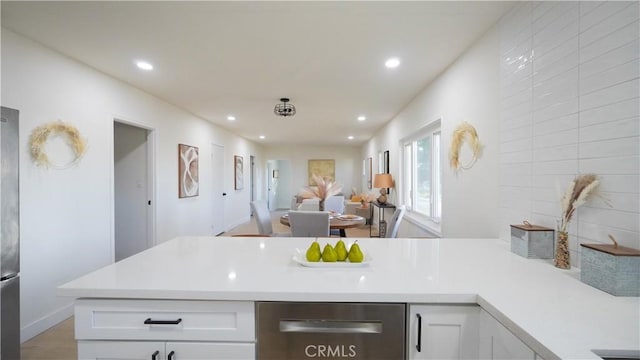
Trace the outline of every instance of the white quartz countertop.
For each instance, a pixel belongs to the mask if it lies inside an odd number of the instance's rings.
[[[304,252],[313,240],[308,238],[260,238],[180,237],[72,281],[59,287],[58,295],[82,298],[104,298],[214,300],[439,303],[477,303],[499,320],[545,359],[599,359],[591,349],[640,351],[640,297],[616,297],[582,283],[577,270],[561,270],[554,267],[551,260],[535,260],[523,258],[510,252],[508,243],[494,239],[389,239],[367,238],[357,239],[363,251],[371,260],[367,266],[346,268],[305,268],[291,259],[297,248]],[[338,238],[319,239],[322,248],[328,242],[334,244]],[[355,239],[345,239],[348,247]]]

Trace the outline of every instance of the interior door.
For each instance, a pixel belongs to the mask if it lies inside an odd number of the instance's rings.
[[[215,235],[219,235],[225,231],[224,210],[226,194],[224,187],[225,152],[223,146],[216,144],[212,144],[212,151],[211,155],[212,163],[212,184],[211,182],[213,196],[212,197],[212,233]]]
[[[277,190],[274,186],[272,174],[275,169],[275,165],[273,160],[269,160],[267,164],[267,190],[268,206],[270,211],[273,211],[277,208],[276,199]]]
[[[149,230],[150,215],[151,211],[150,183],[152,178],[149,173],[150,169],[149,160],[152,155],[148,141],[150,130],[122,123],[114,122],[114,247],[115,261],[119,261],[153,246]]]
[[[250,201],[255,201],[256,199],[255,177],[255,156],[251,155],[250,158]]]

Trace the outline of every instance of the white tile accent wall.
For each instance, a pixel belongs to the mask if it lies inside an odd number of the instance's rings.
[[[640,249],[640,51],[639,2],[592,2],[522,2],[500,21],[501,46],[500,173],[499,182],[501,237],[509,242],[510,225],[527,220],[533,223],[555,228],[560,216],[559,200],[567,185],[577,174],[594,173],[601,177],[600,197],[595,197],[578,210],[569,227],[572,264],[579,267],[579,243],[608,242],[607,234],[613,234],[622,245]]]

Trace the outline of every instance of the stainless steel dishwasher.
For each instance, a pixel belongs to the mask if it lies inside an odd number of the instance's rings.
[[[261,360],[325,359],[371,359],[400,360],[405,358],[405,328],[406,308],[405,304],[385,303],[320,303],[298,302],[257,302],[256,306],[257,320],[257,342],[256,359]]]

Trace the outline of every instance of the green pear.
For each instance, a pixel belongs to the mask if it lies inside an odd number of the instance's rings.
[[[319,242],[318,244],[315,240],[310,246],[307,251],[306,253],[306,257],[307,261],[312,262],[319,262],[321,258],[322,254],[321,254]]]
[[[350,262],[355,263],[359,263],[363,261],[364,257],[364,256],[359,246],[356,241],[350,248],[348,254],[348,258]]]
[[[323,250],[322,255],[322,260],[325,262],[336,262],[337,260],[337,255],[335,250],[330,244],[326,244]]]
[[[310,248],[311,248],[320,252],[321,250],[320,245],[317,241],[313,241],[310,246]]]
[[[343,241],[339,240],[336,244],[335,246],[335,250],[337,255],[337,261],[345,261],[347,257],[347,250],[345,245]]]

